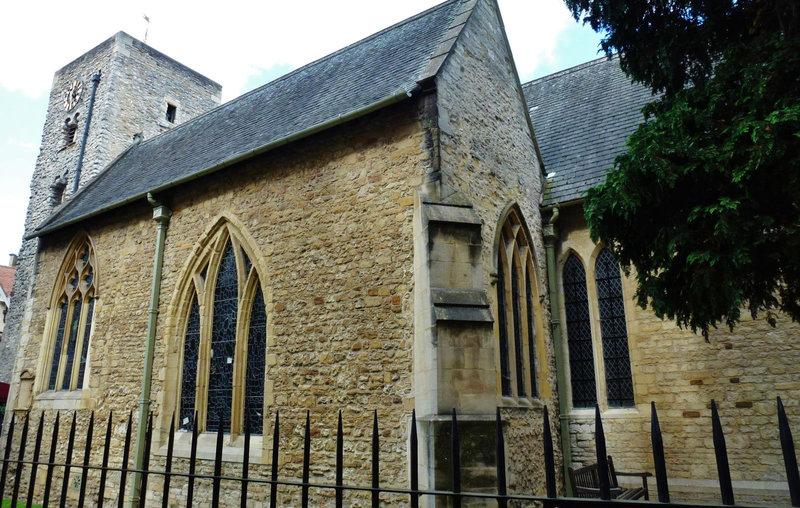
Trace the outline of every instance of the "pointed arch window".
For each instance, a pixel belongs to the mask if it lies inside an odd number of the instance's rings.
[[[500,388],[502,396],[519,397],[538,397],[536,349],[535,302],[539,301],[532,291],[536,286],[531,248],[521,218],[516,209],[512,209],[501,227],[501,231],[497,253],[497,272],[496,295],[497,309],[496,330],[498,339],[500,376]]]
[[[51,302],[50,329],[47,352],[49,356],[46,360],[49,372],[45,377],[47,384],[43,389],[57,391],[69,391],[82,389],[85,383],[92,322],[97,295],[96,260],[93,247],[87,236],[81,236],[72,242],[61,268]]]
[[[633,387],[621,279],[619,266],[610,251],[603,249],[597,257],[595,268],[599,311],[608,405],[612,407],[630,407],[634,405]]]
[[[266,351],[266,309],[259,275],[235,232],[226,224],[214,235],[191,275],[184,321],[179,401],[180,427],[184,430],[191,430],[195,424],[202,430],[216,431],[222,422],[223,431],[238,434],[243,432],[247,423],[252,434],[262,434]]]
[[[593,349],[586,277],[585,271],[582,262],[572,253],[568,258],[563,269],[563,285],[567,338],[568,342],[572,400],[573,406],[578,408],[593,407],[597,401]]]

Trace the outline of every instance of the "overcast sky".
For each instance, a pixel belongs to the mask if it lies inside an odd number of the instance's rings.
[[[39,147],[53,72],[120,30],[142,40],[147,33],[147,44],[222,84],[224,102],[288,72],[440,2],[436,0],[340,0],[335,2],[316,0],[241,2],[235,0],[222,2],[145,0],[138,2],[89,2],[15,1],[4,4],[0,33],[0,115],[0,264],[7,264],[7,254],[19,250],[29,192],[29,185]],[[573,21],[562,0],[498,0],[520,77],[524,82],[598,57],[599,35]],[[143,18],[145,14],[150,18],[149,26]]]

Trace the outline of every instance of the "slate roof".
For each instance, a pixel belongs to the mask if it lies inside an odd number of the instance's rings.
[[[602,182],[607,171],[613,167],[614,158],[624,151],[627,138],[643,120],[641,108],[654,99],[650,90],[641,85],[632,83],[619,67],[618,58],[602,58],[537,79],[523,85],[524,92],[545,168],[548,184],[543,207],[582,199],[586,190]]]
[[[13,288],[13,284],[15,275],[16,268],[7,266],[0,266],[0,285],[7,296],[11,296]]]
[[[450,0],[309,64],[158,136],[129,148],[42,224],[31,236],[37,236],[144,197],[150,192],[156,192],[222,168],[266,150],[331,126],[331,122],[344,121],[364,112],[408,97],[421,80],[435,75],[474,5],[474,1]]]

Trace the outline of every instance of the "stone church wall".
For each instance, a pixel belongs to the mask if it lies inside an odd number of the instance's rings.
[[[599,394],[608,449],[618,470],[653,472],[650,438],[650,401],[655,402],[663,435],[672,498],[719,502],[716,466],[711,431],[710,400],[716,400],[726,438],[732,476],[737,502],[764,504],[789,504],[777,425],[776,395],[782,396],[792,429],[800,429],[800,385],[795,368],[800,362],[800,326],[779,314],[777,328],[770,327],[762,316],[753,321],[747,313],[732,333],[725,327],[712,331],[707,343],[701,336],[678,328],[673,322],[660,320],[650,311],[639,308],[632,300],[635,289],[635,279],[623,276],[623,289],[636,407],[628,409],[603,408],[604,393]],[[575,252],[584,264],[587,274],[590,308],[598,296],[593,288],[594,261],[599,250],[591,240],[580,205],[562,209],[557,225],[561,236],[558,271],[561,288],[561,270],[570,252]],[[595,463],[594,410],[573,409],[571,415],[570,431],[573,463],[577,465]],[[598,338],[599,326],[593,325],[596,366],[602,356]],[[598,388],[603,385],[598,372]]]
[[[167,233],[157,335],[152,396],[156,425],[156,454],[163,454],[177,390],[177,358],[184,331],[177,326],[177,288],[197,242],[223,216],[255,241],[257,264],[268,291],[267,377],[265,434],[270,434],[276,409],[281,415],[281,477],[299,478],[302,461],[302,428],[306,408],[311,410],[312,431],[311,480],[333,482],[335,423],[337,409],[344,411],[345,481],[369,484],[369,448],[373,408],[378,410],[381,433],[381,483],[389,485],[407,486],[407,438],[412,399],[413,248],[412,243],[413,189],[420,184],[429,160],[414,101],[406,102],[251,160],[159,196],[174,212]],[[44,409],[77,408],[84,423],[91,407],[102,422],[111,410],[120,419],[136,406],[141,383],[147,314],[156,232],[149,207],[140,203],[85,222],[82,226],[95,244],[98,266],[98,300],[90,350],[89,393],[60,392],[40,394],[32,402],[33,414]],[[21,368],[39,372],[40,343],[54,278],[68,242],[78,230],[72,228],[46,237],[41,251],[31,330],[32,339],[19,360]],[[254,439],[253,475],[267,476],[271,453],[271,439]],[[226,471],[238,475],[241,442],[226,443]],[[225,503],[238,504],[238,484],[223,485]],[[177,500],[185,496],[186,484],[173,479],[171,495]],[[160,500],[160,478],[150,478],[151,499]],[[279,504],[288,505],[298,500],[299,489],[283,494]],[[197,484],[196,496],[210,497],[210,484]],[[115,440],[124,436],[124,425],[115,425]],[[213,446],[201,446],[198,456],[208,455]],[[200,461],[199,471],[210,468],[210,461]]]
[[[542,189],[541,174],[525,103],[502,26],[496,2],[492,0],[478,0],[471,16],[437,78],[438,113],[441,144],[442,201],[471,205],[481,222],[480,284],[489,299],[492,316],[496,316],[496,244],[499,237],[499,223],[511,204],[517,204],[528,227],[532,242],[538,294],[544,310],[548,307],[545,262],[538,205]],[[493,416],[495,406],[501,407],[508,452],[507,474],[510,491],[544,492],[543,455],[541,441],[543,405],[547,404],[551,415],[557,415],[557,399],[555,389],[555,368],[549,323],[549,312],[542,310],[535,316],[541,329],[536,339],[539,397],[533,401],[512,399],[499,396],[499,362],[496,325],[489,339],[491,366],[497,381],[483,387],[492,398],[488,413]],[[552,418],[554,439],[558,439],[556,418]]]
[[[71,197],[81,142],[87,118],[92,86],[92,77],[98,70],[102,71],[96,95],[80,180],[80,189],[115,157],[131,144],[134,133],[141,132],[147,137],[152,137],[172,126],[165,118],[167,100],[178,106],[176,125],[219,105],[221,86],[147,46],[122,31],[55,72],[39,153],[31,182],[31,194],[25,224],[25,235],[29,234],[56,209],[59,203],[51,186],[63,175],[64,197]],[[15,282],[14,299],[8,318],[8,328],[0,345],[0,380],[8,382],[15,378],[12,374],[17,343],[28,340],[25,323],[31,316],[28,304],[32,281],[35,277],[34,265],[38,239],[23,241]],[[65,111],[63,93],[75,80],[83,82],[82,98],[72,111]],[[65,144],[63,127],[66,117],[74,118],[78,112],[77,127],[73,143]]]

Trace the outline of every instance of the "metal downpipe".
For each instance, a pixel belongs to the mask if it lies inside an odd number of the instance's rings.
[[[101,71],[100,70],[93,76],[92,81],[93,85],[88,110],[86,122],[82,138],[73,187],[73,194],[77,192],[79,185],[85,149],[91,122],[96,93],[101,76]]]
[[[566,367],[564,355],[560,315],[561,304],[558,291],[555,249],[555,245],[559,238],[555,224],[559,215],[559,209],[554,207],[552,216],[543,229],[544,243],[545,245],[551,320],[551,328],[554,346],[557,376],[557,388],[559,407],[560,435],[565,492],[569,498],[573,495],[569,479],[568,469],[571,463],[571,452],[569,430],[569,422],[566,387]]]
[[[158,202],[152,194],[148,194],[148,201],[153,207],[153,219],[157,224],[157,238],[146,335],[144,367],[139,405],[134,461],[134,469],[141,470],[144,462],[144,453],[146,442],[146,426],[150,409],[150,399],[156,331],[160,294],[161,280],[166,232],[172,212],[169,208]],[[139,491],[141,483],[141,473],[133,473],[132,489],[129,506],[134,507],[138,506],[140,494],[147,494]]]

